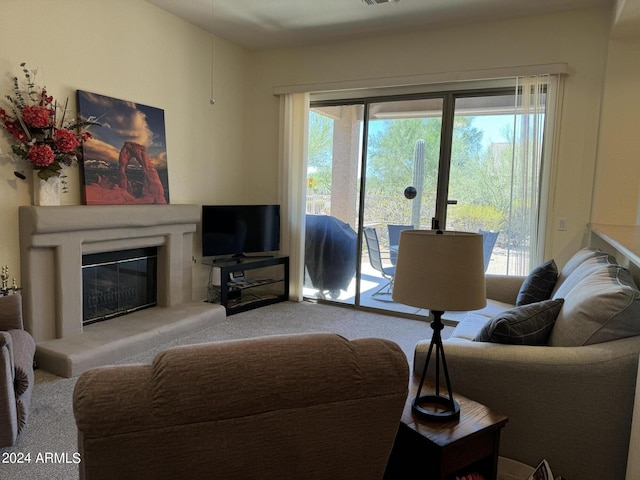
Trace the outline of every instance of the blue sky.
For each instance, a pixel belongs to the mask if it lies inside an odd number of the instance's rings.
[[[480,116],[475,116],[473,122],[474,127],[481,129],[483,132],[483,145],[486,149],[493,143],[502,143],[507,141],[502,132],[506,125],[512,125],[513,119],[513,115],[484,115]],[[380,120],[375,120],[370,122],[369,127],[369,133],[374,134],[378,133],[384,124],[384,121]]]
[[[474,117],[473,125],[483,131],[483,145],[486,149],[491,143],[502,143],[507,141],[502,132],[504,129],[505,125],[513,125],[513,115],[496,115],[494,116],[480,116]]]

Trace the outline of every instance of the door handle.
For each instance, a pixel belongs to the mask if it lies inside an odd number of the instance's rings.
[[[457,205],[458,203],[458,201],[456,200],[452,200],[448,199],[447,201],[447,205]]]

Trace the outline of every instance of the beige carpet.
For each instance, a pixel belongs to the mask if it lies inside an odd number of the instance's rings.
[[[396,342],[404,350],[411,364],[414,346],[418,340],[430,337],[431,330],[427,321],[407,319],[358,311],[352,309],[304,302],[300,303],[286,302],[231,316],[204,329],[138,355],[124,359],[117,363],[149,363],[158,352],[172,346],[280,334],[312,332],[335,332],[350,339],[368,337],[388,338]],[[78,466],[73,463],[77,447],[76,430],[72,410],[71,398],[76,378],[62,378],[42,370],[37,370],[29,421],[15,446],[11,448],[0,449],[0,480],[66,480],[78,478]],[[10,459],[30,457],[30,463],[11,463]],[[443,332],[444,337],[449,336],[451,328],[447,327]],[[46,457],[55,461],[44,463]],[[3,459],[10,463],[1,463]]]

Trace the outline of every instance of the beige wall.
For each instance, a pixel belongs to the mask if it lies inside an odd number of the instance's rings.
[[[600,138],[598,148],[598,160],[592,220],[599,223],[634,224],[640,223],[640,64],[640,33],[633,37],[614,38],[610,42],[603,102]]]
[[[256,192],[269,188],[277,180],[278,103],[273,94],[273,86],[318,83],[409,75],[449,74],[453,78],[456,72],[535,64],[568,62],[571,74],[566,78],[557,158],[550,201],[549,230],[546,245],[546,256],[564,262],[581,245],[590,214],[602,86],[607,50],[610,20],[610,10],[596,9],[553,15],[388,36],[321,46],[274,50],[256,54],[251,103],[255,113],[250,120],[256,141],[251,144],[249,158],[259,156],[270,163],[256,166],[259,175],[251,176]],[[559,232],[555,228],[557,217],[567,217],[567,231]]]
[[[213,108],[209,105],[211,65],[211,35],[142,0],[1,0],[0,12],[0,94],[10,93],[12,76],[21,74],[19,64],[26,61],[29,67],[41,69],[39,77],[56,98],[62,100],[68,96],[74,112],[76,89],[85,90],[164,109],[166,128],[170,198],[172,203],[221,203],[237,197],[237,187],[244,182],[243,171],[238,167],[244,157],[245,133],[244,125],[245,83],[249,77],[250,56],[245,50],[221,40],[215,42],[215,81],[216,103]],[[16,179],[13,173],[15,165],[9,159],[7,138],[4,133],[0,137],[0,265],[8,265],[12,274],[19,275],[17,206],[30,204],[30,184]],[[63,204],[81,204],[79,169],[71,167],[68,171],[70,192],[62,197]]]

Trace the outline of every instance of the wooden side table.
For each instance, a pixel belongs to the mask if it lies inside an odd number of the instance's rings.
[[[487,407],[479,403],[454,393],[454,397],[460,405],[460,419],[447,422],[435,422],[424,419],[412,411],[411,406],[416,393],[420,376],[412,376],[409,393],[398,432],[385,474],[385,480],[399,480],[412,477],[432,480],[454,480],[456,476],[476,472],[480,473],[488,480],[496,480],[500,434],[500,430],[508,421],[508,417],[493,412]],[[433,385],[427,381],[422,392],[433,390]]]

